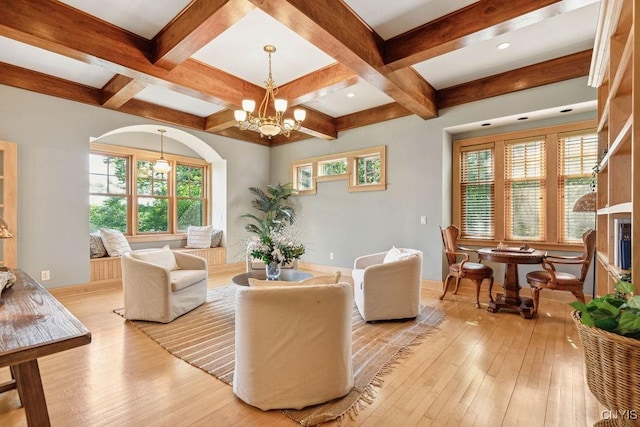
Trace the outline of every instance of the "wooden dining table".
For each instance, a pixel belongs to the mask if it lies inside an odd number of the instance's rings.
[[[516,248],[506,248],[502,249],[494,248],[482,248],[477,251],[479,258],[484,261],[496,262],[505,264],[505,274],[503,283],[504,293],[499,293],[494,301],[490,303],[487,309],[489,312],[496,313],[501,309],[508,309],[517,311],[526,319],[531,319],[533,316],[533,302],[531,298],[520,296],[520,287],[518,275],[518,264],[541,264],[546,255],[546,251],[531,249],[520,250]]]
[[[16,282],[10,287],[2,292],[0,300],[0,367],[10,366],[12,380],[6,383],[0,384],[0,392],[17,389],[26,417],[27,425],[32,426],[45,427],[50,425],[48,412],[37,359],[42,357],[91,343],[91,332],[40,284],[23,271],[15,269]]]

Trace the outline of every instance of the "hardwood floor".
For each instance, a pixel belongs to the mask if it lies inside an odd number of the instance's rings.
[[[388,374],[374,401],[362,409],[356,419],[345,419],[344,426],[589,426],[599,419],[602,408],[588,390],[584,379],[583,364],[577,333],[569,315],[572,308],[562,302],[542,300],[539,318],[528,321],[516,314],[504,312],[494,314],[475,308],[473,296],[448,294],[444,301],[438,301],[439,291],[422,289],[423,303],[441,308],[448,314],[441,326]],[[113,289],[75,295],[61,295],[58,299],[92,331],[93,341],[89,345],[43,358],[39,360],[52,426],[294,426],[298,425],[277,411],[264,412],[245,404],[235,397],[230,386],[172,356],[111,310],[123,305],[122,291]],[[0,394],[0,426],[25,426],[24,410],[19,408],[16,391]],[[210,275],[209,287],[227,285],[235,272]],[[9,378],[9,368],[1,368],[0,383]],[[487,299],[484,288],[481,303]]]

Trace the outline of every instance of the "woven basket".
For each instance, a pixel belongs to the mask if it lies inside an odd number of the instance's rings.
[[[583,325],[580,319],[580,312],[572,311],[572,317],[577,328],[582,344],[587,382],[589,388],[598,401],[610,410],[608,420],[603,420],[595,425],[640,426],[640,419],[640,340],[629,338],[600,329]]]

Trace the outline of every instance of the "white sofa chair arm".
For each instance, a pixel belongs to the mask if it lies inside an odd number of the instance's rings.
[[[185,270],[208,270],[207,262],[204,258],[186,253],[175,251],[173,251],[176,261],[179,268]]]
[[[361,256],[357,258],[354,262],[354,269],[364,269],[371,266],[378,264],[382,264],[387,252],[379,253]]]

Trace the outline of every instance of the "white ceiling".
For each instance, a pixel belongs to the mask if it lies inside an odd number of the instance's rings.
[[[582,7],[530,25],[520,24],[518,29],[512,30],[505,28],[503,32],[454,51],[417,64],[413,68],[437,90],[561,56],[589,49],[593,46],[600,0],[562,0]],[[281,85],[334,63],[335,59],[312,44],[259,9],[255,9],[237,23],[194,54],[192,58],[262,87],[267,76],[267,55],[263,50],[263,45],[272,44],[278,48],[272,59],[273,75],[276,84]],[[388,39],[474,3],[470,0],[343,0],[368,25],[384,39]],[[178,15],[183,8],[190,4],[191,0],[112,0],[108,1],[62,0],[66,4],[150,40]],[[97,88],[103,87],[115,74],[97,65],[90,65],[0,36],[0,61]],[[368,83],[361,81],[354,86],[338,90],[304,104],[309,107],[334,117],[345,115],[394,101]],[[222,110],[223,106],[184,95],[162,87],[149,85],[135,98],[204,117]],[[510,42],[512,47],[499,51],[495,46],[504,41]],[[351,92],[355,97],[346,97]]]

